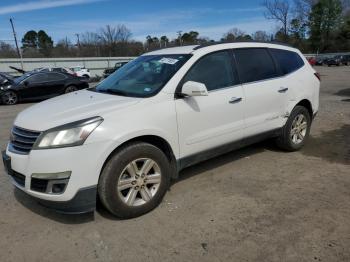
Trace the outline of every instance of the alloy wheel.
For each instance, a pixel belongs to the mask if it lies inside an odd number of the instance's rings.
[[[306,117],[302,114],[298,114],[294,119],[292,123],[290,135],[291,139],[294,144],[300,144],[304,139],[307,132],[308,125]]]
[[[126,205],[131,206],[139,206],[147,203],[152,200],[152,199],[158,191],[161,181],[161,171],[159,165],[153,160],[149,158],[141,158],[132,161],[124,168],[118,180],[117,189],[119,196]]]
[[[74,86],[70,86],[66,88],[65,93],[69,93],[72,92],[77,91],[77,88]]]
[[[16,93],[15,93],[11,91],[7,92],[3,95],[3,102],[8,105],[12,105],[16,104],[18,99]]]

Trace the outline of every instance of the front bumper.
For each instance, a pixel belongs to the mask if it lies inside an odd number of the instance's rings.
[[[106,149],[106,143],[96,143],[75,147],[44,150],[33,150],[27,155],[22,155],[13,153],[8,150],[2,154],[3,161],[8,174],[11,176],[13,184],[18,188],[37,200],[42,204],[62,212],[71,213],[77,213],[88,212],[94,210],[96,203],[96,191],[99,175],[105,160],[104,152]],[[44,191],[40,192],[33,190],[32,184],[33,184],[32,174],[37,173],[49,173],[62,172],[64,171],[70,171],[71,175],[68,183],[63,193],[59,194],[50,194]]]
[[[93,187],[79,189],[79,190],[76,194],[71,200],[67,201],[50,201],[41,199],[28,195],[42,205],[50,209],[52,209],[60,213],[75,214],[79,214],[83,213],[92,212],[95,210],[96,205],[97,187],[95,186],[91,186]]]

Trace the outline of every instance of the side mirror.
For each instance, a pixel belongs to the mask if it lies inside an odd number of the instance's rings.
[[[186,96],[208,96],[208,91],[205,85],[205,84],[193,81],[187,81],[182,87],[181,95],[182,94]]]

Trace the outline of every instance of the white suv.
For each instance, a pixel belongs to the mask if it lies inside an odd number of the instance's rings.
[[[74,66],[76,67],[71,67],[70,69],[73,73],[75,75],[79,77],[83,77],[87,79],[89,79],[91,76],[89,69],[86,68],[81,66]]]
[[[33,106],[20,113],[16,119],[11,134],[11,140],[2,158],[15,186],[37,199],[45,205],[63,212],[77,213],[94,210],[97,196],[108,210],[117,217],[130,218],[144,214],[158,205],[169,187],[171,178],[176,178],[180,170],[188,166],[265,138],[275,138],[279,146],[288,151],[298,150],[303,146],[309,134],[312,120],[318,110],[320,81],[318,75],[298,50],[286,46],[264,43],[244,42],[201,46],[188,46],[165,49],[145,54],[132,61],[93,88],[72,93],[51,99]]]

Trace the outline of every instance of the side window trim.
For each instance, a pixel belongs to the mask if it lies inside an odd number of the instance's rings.
[[[181,79],[176,87],[174,95],[175,95],[175,98],[181,98],[180,92],[181,94],[181,89],[184,83],[184,80],[189,73],[198,62],[205,57],[216,53],[223,52],[228,52],[231,57],[232,53],[232,49],[230,48],[226,48],[228,49],[223,49],[214,51],[206,54],[200,57],[194,62]],[[212,90],[208,90],[208,93],[217,91],[225,89],[232,88],[241,84],[238,77],[237,78],[238,80],[237,84],[232,85],[227,87],[220,88]],[[235,77],[233,66],[234,66],[232,59],[233,58],[230,58],[232,70],[232,76]],[[237,71],[237,76],[238,76],[238,72]]]

